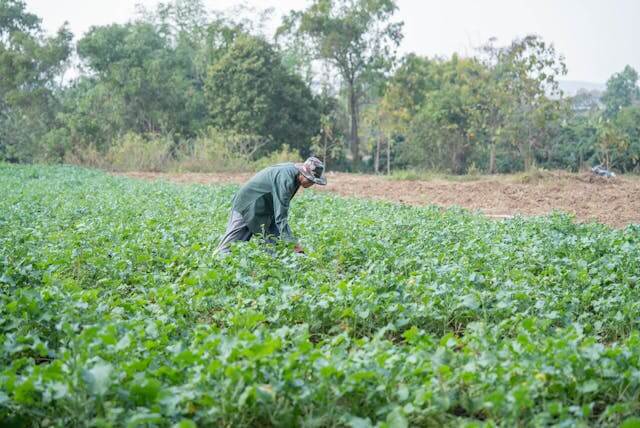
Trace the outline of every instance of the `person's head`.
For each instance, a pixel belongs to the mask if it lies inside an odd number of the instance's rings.
[[[310,157],[303,163],[297,163],[296,166],[299,172],[298,179],[301,186],[305,188],[310,188],[313,184],[326,185],[326,179],[324,175],[324,164],[320,160],[315,157]]]
[[[298,176],[298,181],[303,188],[307,188],[311,187],[314,183],[313,181],[307,178],[301,173],[299,173]]]

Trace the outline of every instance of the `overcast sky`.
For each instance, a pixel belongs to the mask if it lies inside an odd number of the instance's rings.
[[[454,52],[469,54],[491,37],[497,37],[499,44],[506,44],[514,38],[533,33],[541,35],[545,41],[552,42],[566,59],[568,74],[564,79],[604,83],[613,73],[622,70],[627,63],[640,72],[640,0],[396,0],[399,7],[396,18],[405,22],[404,35],[401,52],[412,52],[429,56],[438,55],[449,56]],[[42,18],[45,29],[52,32],[66,21],[77,38],[94,25],[103,25],[115,22],[125,22],[134,16],[136,2],[152,8],[158,0],[26,0],[27,8]],[[304,0],[247,0],[243,4],[262,9],[271,7],[275,9],[273,28],[277,26],[281,15],[292,9],[303,9],[308,2]],[[231,0],[204,0],[210,9],[225,9],[244,2]]]

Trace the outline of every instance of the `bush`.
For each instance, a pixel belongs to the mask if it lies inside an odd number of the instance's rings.
[[[67,163],[114,171],[189,172],[252,172],[277,163],[300,160],[300,153],[284,144],[281,149],[259,158],[255,156],[263,147],[271,142],[267,139],[260,136],[210,128],[196,139],[183,141],[176,145],[170,135],[161,136],[157,135],[145,136],[129,132],[116,141],[103,153],[93,145],[74,147],[64,154],[63,161]],[[51,143],[52,157],[55,156],[55,144]]]
[[[113,145],[108,149],[105,159],[109,169],[117,171],[150,171],[155,172],[167,170],[172,162],[171,149],[173,142],[170,136],[154,136],[146,138],[138,134],[131,133],[127,133]]]
[[[300,162],[301,160],[300,153],[296,150],[292,150],[289,146],[285,144],[281,149],[272,153],[253,162],[254,170],[259,170],[275,164],[283,163],[288,162]]]
[[[63,160],[65,164],[79,165],[102,169],[109,169],[104,155],[93,144],[86,146],[80,146],[72,147],[72,149],[65,153]]]
[[[37,160],[49,163],[58,163],[64,160],[66,154],[70,152],[71,148],[71,139],[69,130],[66,128],[53,128],[43,136],[41,142],[41,149],[38,153],[34,154],[34,158]]]
[[[182,144],[178,150],[177,159],[174,169],[178,171],[199,172],[252,171],[256,168],[256,153],[270,141],[264,137],[250,134],[242,134],[232,131],[209,128],[206,132],[194,140]],[[282,156],[281,152],[276,152],[267,159],[275,158]],[[286,147],[285,145],[285,153],[290,153]]]

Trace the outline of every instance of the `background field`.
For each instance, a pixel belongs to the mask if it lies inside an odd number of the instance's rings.
[[[308,249],[307,257],[297,257],[288,248],[276,247],[276,257],[256,241],[235,247],[232,256],[220,261],[213,251],[223,230],[235,186],[181,185],[133,180],[86,169],[0,165],[0,419],[21,426],[300,426],[404,427],[409,425],[488,426],[619,426],[638,426],[631,417],[640,413],[640,292],[638,288],[640,226],[613,229],[599,224],[579,225],[564,215],[496,221],[458,209],[444,209],[342,198],[327,193],[307,192],[293,201],[292,228]]]

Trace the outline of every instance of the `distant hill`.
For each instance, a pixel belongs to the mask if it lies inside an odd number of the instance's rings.
[[[567,97],[575,96],[580,89],[584,89],[590,92],[595,91],[603,92],[606,88],[606,84],[602,83],[598,83],[581,81],[559,81],[560,89],[565,93],[563,94]]]

